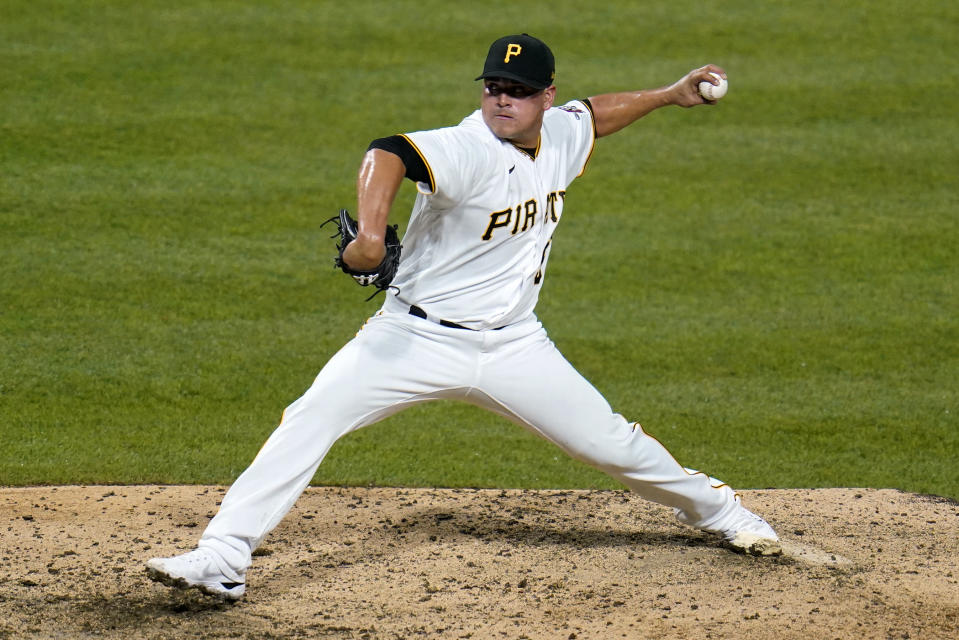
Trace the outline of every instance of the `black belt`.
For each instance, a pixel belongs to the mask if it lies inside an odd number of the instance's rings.
[[[409,314],[423,319],[427,319],[436,322],[442,326],[473,331],[475,330],[457,323],[441,319],[437,320],[432,320],[423,309],[415,305],[411,305],[409,309]],[[504,327],[498,327],[494,330],[502,329]]]

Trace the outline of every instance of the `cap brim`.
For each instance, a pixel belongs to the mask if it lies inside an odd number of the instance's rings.
[[[475,80],[494,78],[502,78],[515,81],[530,87],[540,90],[547,88],[552,85],[551,83],[543,84],[532,81],[527,78],[521,77],[517,74],[505,71],[498,71],[494,72],[489,72],[475,78]]]

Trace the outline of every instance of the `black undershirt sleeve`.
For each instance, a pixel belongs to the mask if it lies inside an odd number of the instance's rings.
[[[588,98],[585,98],[580,101],[586,106],[590,113],[591,120],[592,120],[594,139],[597,137],[596,132],[596,122],[595,115],[592,104]]]
[[[368,149],[382,149],[399,157],[404,164],[406,169],[405,177],[413,181],[428,184],[431,190],[436,189],[430,178],[430,173],[419,153],[406,138],[400,135],[394,135],[389,137],[377,139],[370,143]]]
[[[580,100],[587,108],[590,112],[592,115],[593,111],[593,108],[589,98],[584,98]]]

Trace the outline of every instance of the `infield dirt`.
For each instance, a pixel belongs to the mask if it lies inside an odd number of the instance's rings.
[[[786,553],[779,558],[759,558],[731,553],[713,537],[675,523],[670,511],[622,491],[528,491],[361,488],[310,488],[256,554],[245,599],[236,604],[220,603],[193,591],[179,592],[149,581],[143,567],[147,559],[191,550],[225,491],[220,487],[174,486],[63,486],[0,489],[2,560],[0,568],[0,638],[210,638],[486,638],[575,639],[598,638],[741,638],[778,640],[820,638],[959,638],[959,502],[883,489],[763,490],[742,492],[745,504],[768,519],[782,536]]]

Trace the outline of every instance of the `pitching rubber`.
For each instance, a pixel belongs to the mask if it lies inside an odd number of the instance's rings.
[[[779,540],[769,538],[746,532],[739,532],[729,543],[732,548],[743,553],[756,556],[777,556],[782,555],[783,549]]]

